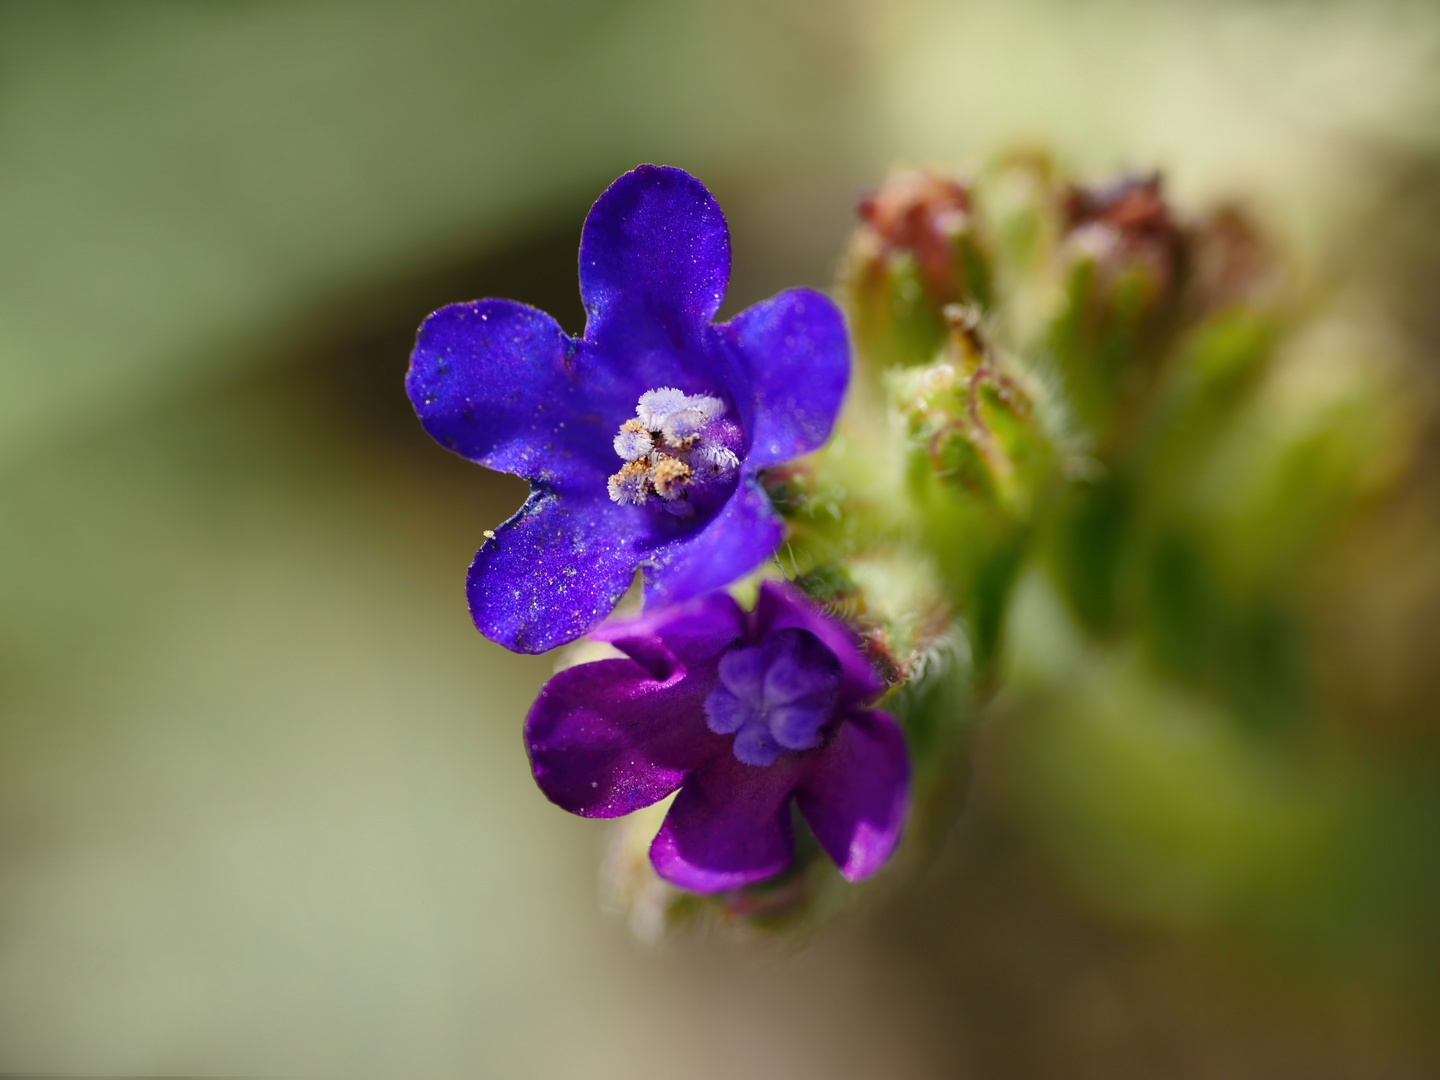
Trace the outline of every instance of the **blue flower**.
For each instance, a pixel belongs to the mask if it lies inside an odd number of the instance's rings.
[[[649,851],[656,872],[677,886],[705,894],[739,888],[779,874],[793,861],[792,803],[846,880],[857,881],[875,873],[895,851],[909,810],[910,766],[904,737],[892,716],[869,706],[886,689],[846,626],[823,614],[788,585],[763,583],[753,612],[746,613],[726,593],[715,593],[635,619],[603,625],[593,635],[615,646],[625,658],[588,662],[561,671],[545,685],[527,717],[525,737],[535,779],[546,796],[562,808],[584,817],[617,818],[679,791]]]
[[[720,324],[712,324],[729,279],[727,223],[712,196],[697,180],[679,169],[644,165],[618,178],[596,202],[586,219],[580,245],[580,290],[588,318],[583,336],[572,340],[549,315],[513,301],[487,300],[451,305],[430,316],[420,328],[406,387],[423,427],[439,443],[466,458],[528,479],[532,491],[524,506],[483,544],[469,570],[467,596],[474,623],[487,637],[518,652],[541,652],[575,639],[604,619],[643,567],[647,602],[678,602],[727,584],[764,562],[782,539],[784,527],[756,482],[757,473],[815,449],[829,437],[846,387],[851,359],[842,316],[833,301],[809,289],[788,290]]]

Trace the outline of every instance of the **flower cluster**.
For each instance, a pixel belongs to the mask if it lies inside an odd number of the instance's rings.
[[[1263,886],[1239,873],[1224,829],[1210,850],[1166,829],[1209,802],[1246,837],[1294,838],[1287,793],[1247,796],[1282,745],[1310,746],[1302,731],[1339,733],[1346,723],[1334,658],[1387,649],[1349,633],[1374,569],[1358,548],[1362,507],[1406,507],[1423,444],[1400,361],[1375,344],[1398,339],[1298,292],[1288,261],[1237,206],[1191,218],[1172,203],[1158,174],[1082,184],[1030,149],[967,176],[898,170],[861,201],[838,284],[846,315],[824,294],[794,289],[716,323],[730,268],[726,222],[708,191],[681,170],[643,166],[615,181],[587,216],[579,250],[585,333],[573,338],[539,310],[489,299],[438,310],[420,329],[406,385],[425,430],[455,453],[530,481],[530,498],[480,546],[468,576],[468,605],[480,632],[510,649],[534,653],[576,642],[525,718],[526,747],[539,791],[568,812],[616,821],[606,863],[606,890],[642,936],[713,918],[763,931],[804,925],[872,892],[852,885],[886,865],[890,881],[936,852],[963,800],[976,723],[1013,672],[1024,672],[1023,692],[1005,696],[1014,786],[1038,835],[1086,870],[1087,890],[1107,874],[1133,891],[1138,867],[1185,865],[1247,908]],[[640,574],[641,613],[607,619]],[[1185,718],[1186,745],[1175,748],[1172,718]]]
[[[613,183],[587,216],[580,245],[580,290],[588,318],[583,336],[571,339],[548,315],[512,301],[486,300],[452,305],[431,315],[420,329],[406,386],[428,434],[463,457],[528,479],[532,493],[518,513],[489,535],[469,570],[467,597],[475,624],[488,638],[519,652],[542,652],[589,633],[624,655],[564,669],[545,686],[526,720],[526,739],[536,781],[550,800],[578,815],[615,818],[678,793],[650,850],[653,867],[667,882],[701,894],[737,889],[780,875],[795,857],[792,805],[847,880],[863,879],[887,860],[898,842],[910,792],[905,739],[892,716],[870,707],[885,689],[855,632],[794,588],[766,582],[748,614],[723,590],[771,559],[787,529],[761,484],[761,473],[819,448],[830,436],[849,380],[850,351],[842,314],[824,294],[796,288],[714,324],[730,273],[727,223],[708,190],[681,169],[641,166]],[[601,626],[638,572],[644,576],[644,616]]]

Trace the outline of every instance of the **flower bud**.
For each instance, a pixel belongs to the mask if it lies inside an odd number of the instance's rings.
[[[857,210],[861,222],[852,240],[844,275],[857,347],[862,359],[877,369],[928,362],[944,341],[946,328],[943,310],[946,304],[958,302],[988,307],[992,299],[989,261],[977,239],[970,193],[965,186],[936,172],[904,171],[893,174],[878,190],[862,199]]]
[[[1000,354],[974,309],[949,308],[950,336],[943,358],[927,367],[894,372],[889,380],[893,405],[908,445],[907,486],[926,542],[938,560],[940,573],[968,628],[981,680],[989,677],[998,646],[1009,591],[1022,560],[1038,502],[1051,483],[1056,456],[1035,404],[1038,386],[1015,362]]]
[[[1066,244],[1091,256],[1100,275],[1110,284],[1127,271],[1141,271],[1156,295],[1172,291],[1181,270],[1182,235],[1163,197],[1161,179],[1157,173],[1142,177],[1126,177],[1100,188],[1071,187],[1065,195]]]
[[[1001,363],[981,331],[973,311],[953,307],[947,310],[952,322],[951,342],[944,359],[925,367],[897,373],[892,380],[892,395],[911,447],[912,466],[944,486],[1012,517],[1026,516],[1049,457],[1045,439],[1037,424],[1032,397],[1021,374]]]
[[[1280,290],[1281,278],[1279,260],[1269,241],[1245,212],[1234,206],[1222,206],[1201,218],[1190,234],[1189,277],[1185,302],[1187,318],[1198,320],[1218,311],[1248,305],[1266,308],[1272,306]]]
[[[1122,433],[1115,430],[1133,410],[1129,406],[1146,392],[1173,323],[1184,258],[1184,238],[1163,198],[1160,177],[1126,178],[1102,188],[1071,187],[1063,199],[1065,230],[1058,257],[1064,297],[1050,325],[1046,352],[1064,382],[1074,418],[1103,455]]]

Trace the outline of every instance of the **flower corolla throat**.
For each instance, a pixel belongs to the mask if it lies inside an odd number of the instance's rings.
[[[738,427],[728,419],[725,401],[710,395],[687,395],[675,388],[665,387],[646,391],[638,400],[635,416],[623,422],[613,441],[615,451],[625,464],[609,478],[607,484],[609,498],[617,504],[638,506],[655,504],[676,517],[690,517],[696,510],[694,497],[706,488],[719,489],[734,480],[740,464],[736,450],[741,439]]]
[[[733,647],[718,662],[718,682],[703,704],[708,728],[717,735],[735,735],[732,751],[737,760],[749,766],[768,767],[785,751],[806,751],[821,745],[823,730],[834,718],[834,708],[841,679],[839,661],[811,632],[789,627],[769,636],[758,645]]]

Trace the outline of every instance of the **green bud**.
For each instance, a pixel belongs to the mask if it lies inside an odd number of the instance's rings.
[[[929,362],[945,342],[947,327],[943,311],[948,303],[967,303],[986,309],[993,301],[990,261],[977,237],[969,190],[957,182],[933,172],[905,171],[892,174],[878,190],[860,201],[860,224],[852,239],[846,260],[843,281],[858,353],[873,370]]]
[[[974,309],[947,308],[951,331],[945,358],[926,367],[896,370],[888,378],[893,409],[902,428],[907,449],[906,486],[918,523],[956,606],[969,627],[978,670],[988,679],[998,647],[1009,590],[1025,550],[1037,501],[1050,484],[1055,458],[1050,439],[1039,422],[1029,378],[997,351]]]
[[[1065,236],[1057,252],[1058,272],[1063,283],[1063,301],[1050,327],[1046,349],[1048,359],[1064,383],[1072,416],[1104,455],[1123,431],[1134,402],[1145,395],[1174,320],[1184,255],[1183,235],[1163,198],[1158,176],[1125,180],[1102,189],[1070,188],[1064,199]]]
[[[993,251],[994,302],[989,313],[1012,346],[1028,351],[1040,340],[1053,313],[1057,291],[1053,273],[1054,255],[1064,229],[1060,196],[1052,162],[1047,154],[1031,151],[1006,154],[978,177],[974,190],[980,225]]]

